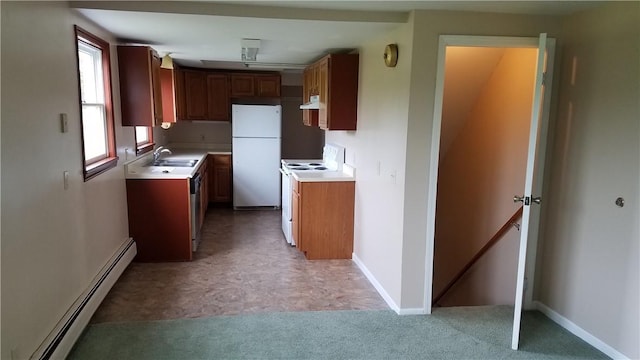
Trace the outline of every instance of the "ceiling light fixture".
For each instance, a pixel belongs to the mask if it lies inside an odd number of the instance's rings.
[[[173,61],[171,57],[170,58],[170,53],[167,53],[166,55],[162,57],[162,62],[160,67],[166,69],[174,69]]]
[[[260,39],[242,39],[241,44],[242,48],[241,57],[243,62],[248,61],[257,61],[257,54],[260,47]]]

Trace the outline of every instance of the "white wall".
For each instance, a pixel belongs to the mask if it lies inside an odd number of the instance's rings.
[[[545,223],[538,276],[538,299],[558,313],[628,357],[635,359],[640,358],[639,340],[640,336],[639,292],[640,276],[639,188],[640,180],[640,88],[640,2],[610,3],[601,8],[569,17],[563,26],[562,39],[564,43],[558,116],[551,156],[543,211]],[[626,199],[625,207],[619,209],[613,202],[619,195]]]
[[[402,230],[404,182],[403,178],[405,158],[406,126],[411,60],[411,23],[401,25],[395,30],[383,37],[375,39],[359,48],[359,95],[357,132],[331,131],[326,132],[326,142],[336,143],[346,147],[346,162],[356,166],[356,194],[355,217],[354,252],[399,307],[400,302]],[[400,50],[397,67],[393,68],[385,67],[381,54],[387,43],[397,43]]]
[[[101,268],[128,237],[127,212],[123,165],[126,148],[134,149],[133,129],[121,127],[118,75],[115,46],[111,49],[117,148],[120,164],[116,167],[87,182],[83,182],[80,134],[79,102],[74,26],[75,23],[113,43],[111,36],[73,14],[64,2],[3,2],[1,18],[2,109],[2,251],[2,340],[1,359],[26,359],[32,354]],[[60,133],[59,113],[68,113],[69,133]],[[63,190],[63,173],[67,169],[70,173],[69,190]]]

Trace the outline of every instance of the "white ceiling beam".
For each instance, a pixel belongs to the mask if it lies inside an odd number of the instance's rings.
[[[177,14],[205,15],[243,17],[301,20],[336,21],[361,22],[404,23],[408,20],[409,12],[399,11],[367,11],[320,9],[268,6],[241,5],[199,1],[90,1],[69,1],[69,7],[77,9],[90,9]]]

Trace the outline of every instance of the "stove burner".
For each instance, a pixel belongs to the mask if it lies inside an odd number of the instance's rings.
[[[312,166],[320,166],[323,164],[319,163],[310,163],[307,165]]]
[[[285,164],[289,167],[294,167],[301,166],[301,164],[295,163],[287,163],[289,164]]]
[[[300,170],[312,170],[308,167],[304,166],[296,166],[298,167],[294,167],[291,169],[297,171]]]
[[[314,168],[316,170],[327,170],[327,168],[323,166],[319,166]]]

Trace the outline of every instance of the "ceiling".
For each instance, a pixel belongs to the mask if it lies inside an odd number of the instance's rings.
[[[559,15],[563,15],[596,6],[600,3],[591,1],[354,1],[238,1],[221,2],[201,1],[71,1],[69,5],[94,22],[112,33],[123,43],[150,45],[162,56],[168,53],[179,63],[186,66],[237,69],[245,67],[241,60],[241,38],[261,39],[257,60],[265,68],[273,67],[277,69],[296,68],[286,64],[308,64],[329,52],[349,51],[359,46],[368,39],[387,32],[407,21],[410,9],[454,10]]]

